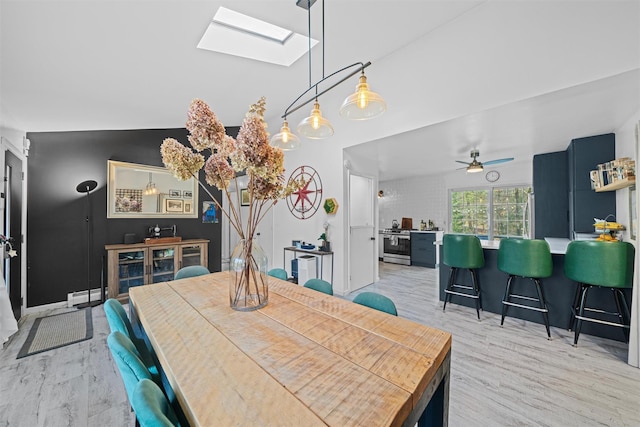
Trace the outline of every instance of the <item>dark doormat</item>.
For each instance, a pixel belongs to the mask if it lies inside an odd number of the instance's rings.
[[[93,333],[92,322],[91,308],[89,307],[84,309],[50,316],[38,318],[35,321],[24,344],[18,354],[17,359],[46,351],[82,341],[92,338]]]

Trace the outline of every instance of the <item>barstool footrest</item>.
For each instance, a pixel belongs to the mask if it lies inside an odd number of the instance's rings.
[[[605,310],[597,309],[592,308],[584,307],[584,311],[586,311],[603,314],[615,316],[617,316],[620,314],[617,312],[610,312]]]
[[[589,317],[579,316],[575,316],[577,320],[578,319],[585,321],[589,321],[591,322],[603,324],[611,326],[621,327],[626,329],[630,329],[629,325],[612,322],[593,318]]]
[[[501,302],[506,305],[513,306],[526,309],[547,313],[549,309],[544,308],[534,307],[526,305],[511,302],[502,300],[504,301]]]
[[[538,298],[520,295],[512,294],[510,294],[509,297],[516,298],[529,301],[540,302],[540,301]]]
[[[466,297],[477,299],[479,298],[479,295],[475,295],[459,292],[457,292],[449,290],[445,290],[445,293]]]
[[[457,288],[469,290],[474,290],[474,288],[473,286],[458,284],[454,284],[450,287],[453,288]]]

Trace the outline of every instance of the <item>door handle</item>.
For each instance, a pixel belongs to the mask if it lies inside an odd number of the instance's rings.
[[[370,240],[376,240],[375,237],[371,237]]]

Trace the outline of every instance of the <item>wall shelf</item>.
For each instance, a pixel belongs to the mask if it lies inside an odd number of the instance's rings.
[[[631,176],[607,185],[595,189],[596,192],[602,192],[615,191],[624,188],[628,187],[635,184],[635,176]]]

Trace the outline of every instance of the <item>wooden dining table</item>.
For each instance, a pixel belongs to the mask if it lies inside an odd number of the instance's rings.
[[[442,331],[269,276],[269,303],[262,309],[250,312],[233,311],[229,305],[229,272],[219,273],[131,288],[129,294],[131,320],[142,327],[189,423],[193,426],[319,426],[328,425],[335,426],[438,425],[448,425],[448,417],[451,334]]]

